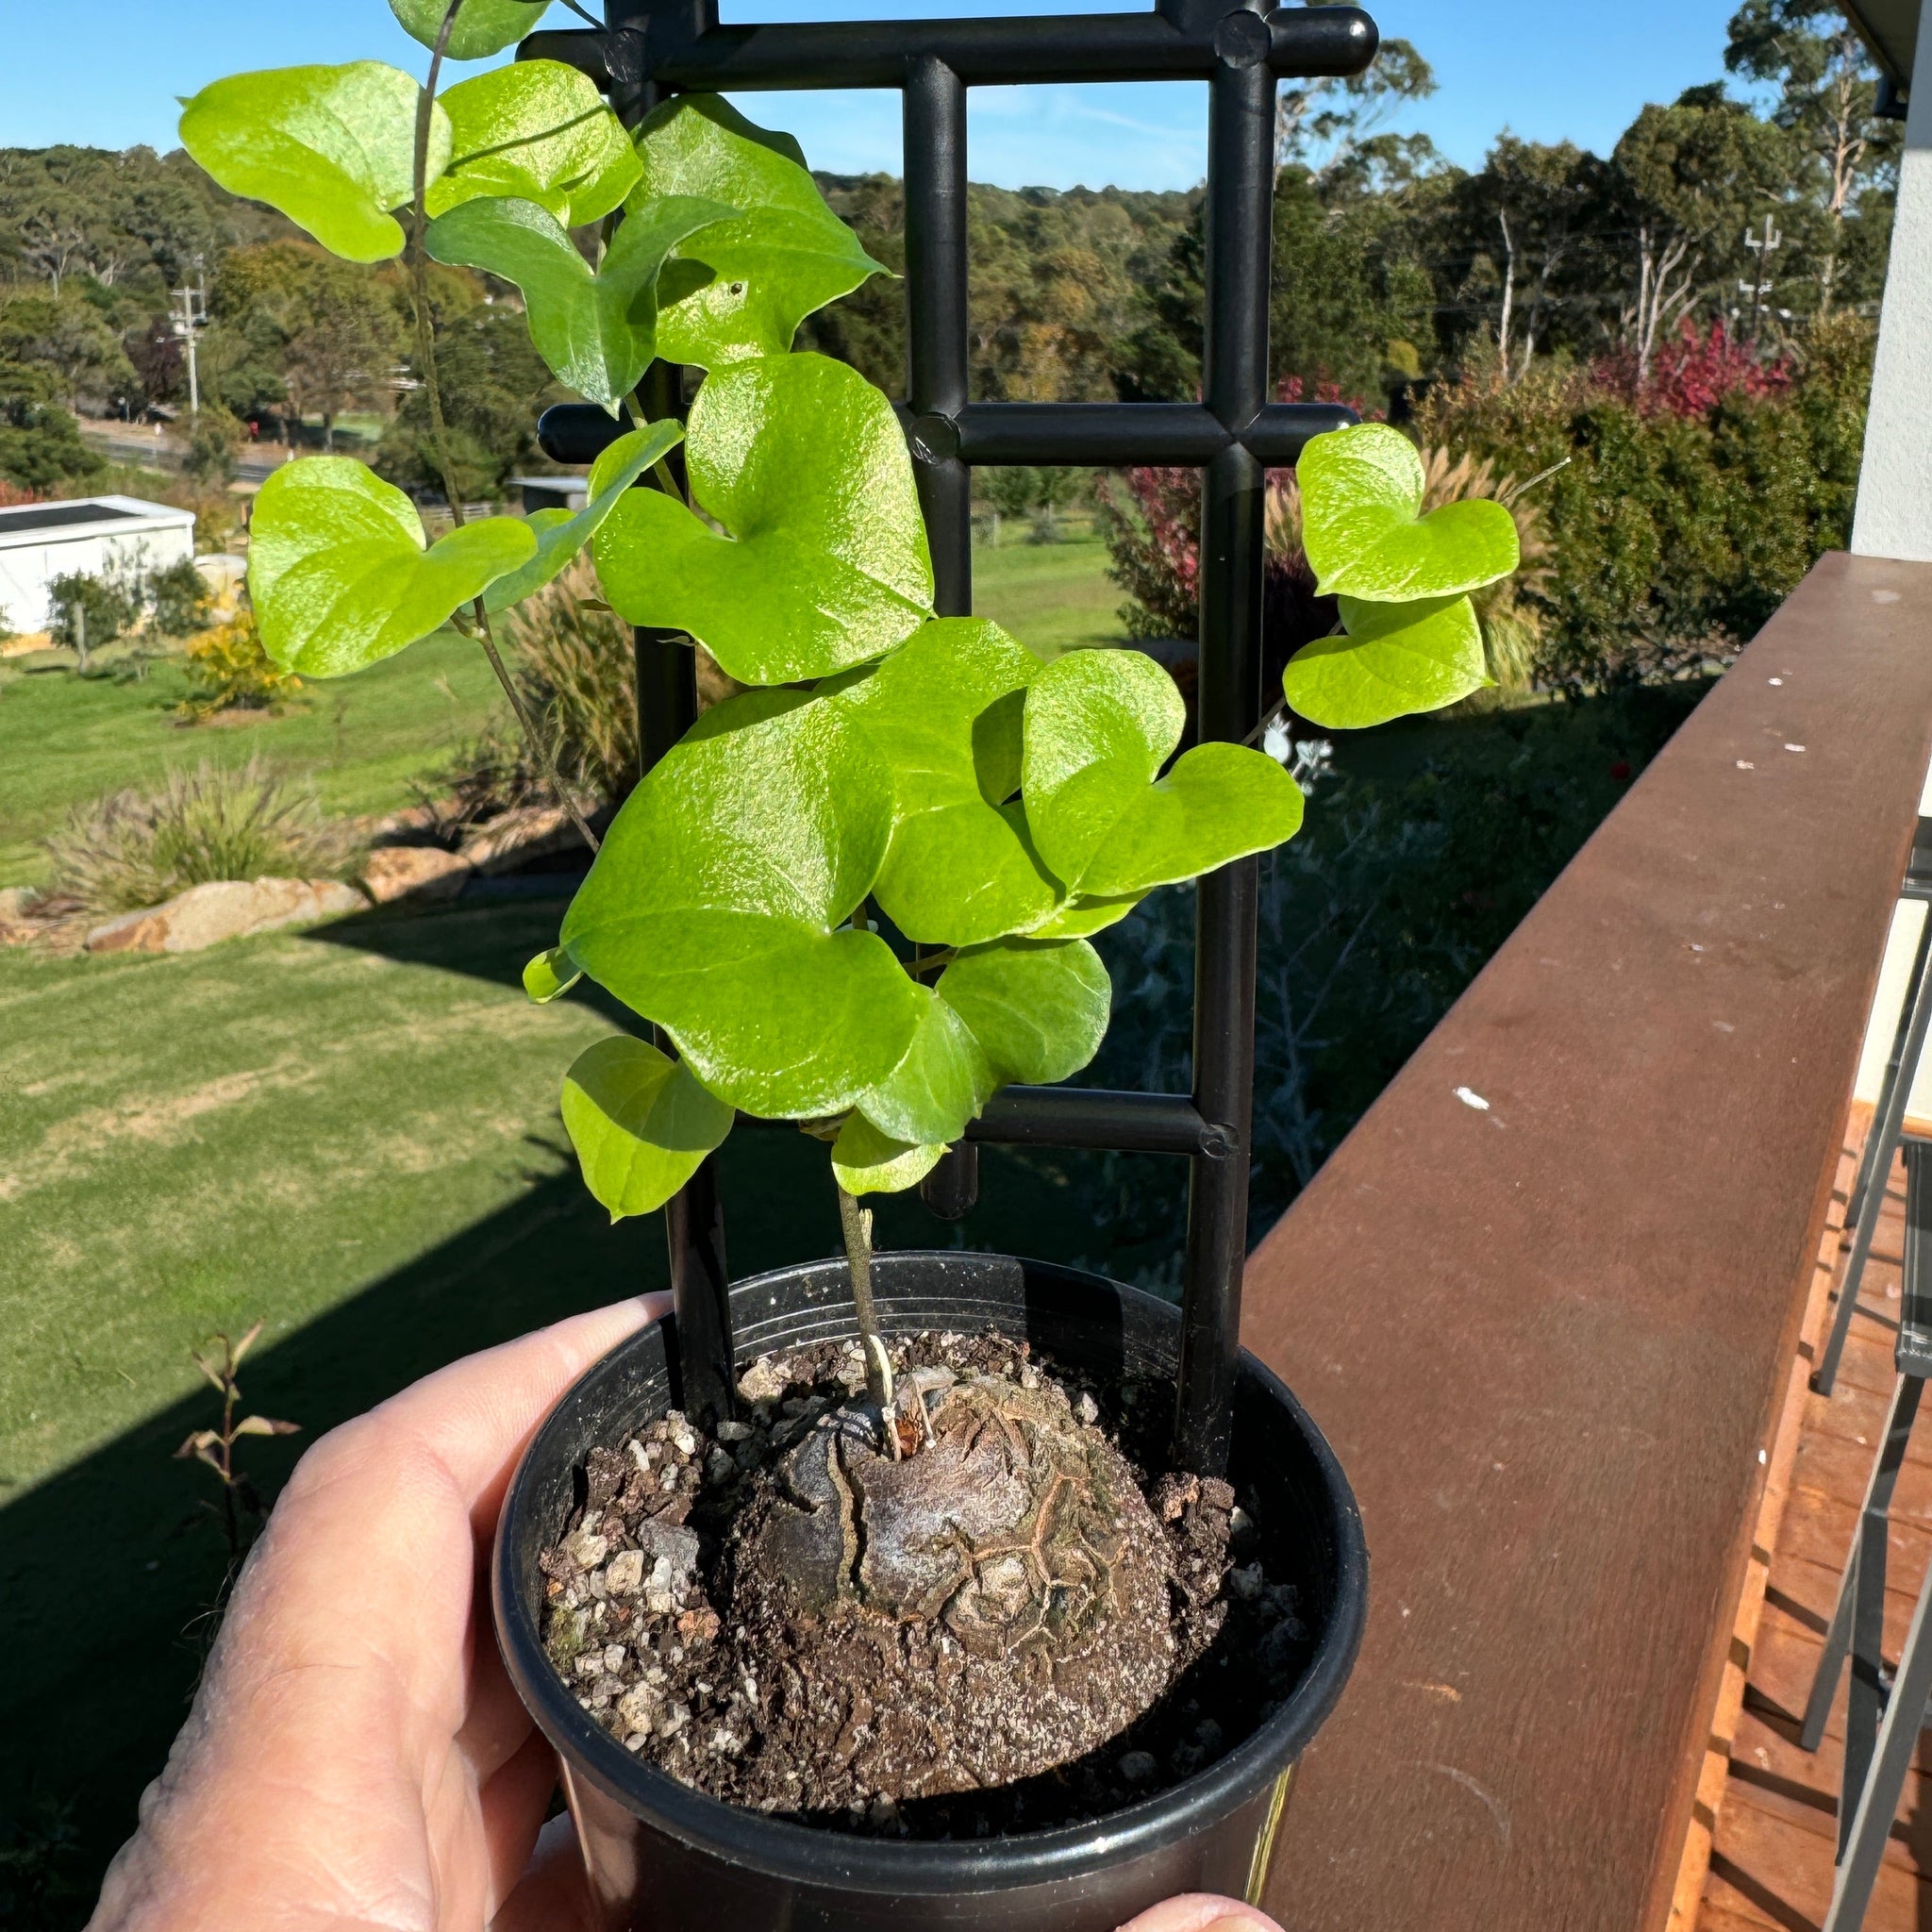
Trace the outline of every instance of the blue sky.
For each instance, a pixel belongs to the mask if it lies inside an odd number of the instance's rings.
[[[228,71],[375,57],[419,69],[420,50],[398,30],[383,0],[0,0],[0,143],[174,144],[175,98]],[[1608,9],[1552,0],[1385,0],[1371,8],[1385,34],[1410,38],[1436,67],[1441,92],[1396,125],[1426,130],[1454,160],[1474,166],[1502,126],[1537,141],[1567,138],[1605,152],[1641,105],[1721,75],[1725,23],[1737,0],[1626,0]],[[1188,187],[1205,171],[1205,89],[1180,85],[979,91],[972,94],[971,174],[1003,185]],[[841,172],[899,168],[898,108],[892,95],[784,95],[741,103],[754,117],[795,132],[815,165]],[[723,0],[726,20],[886,17],[1113,10],[1087,0]],[[561,6],[545,24],[573,25]]]

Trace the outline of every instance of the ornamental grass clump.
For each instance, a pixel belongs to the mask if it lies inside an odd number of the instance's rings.
[[[1304,793],[1281,763],[1243,743],[1181,745],[1186,708],[1171,676],[1135,651],[1075,652],[1045,664],[992,622],[936,615],[933,567],[904,431],[886,395],[848,366],[791,346],[803,320],[883,271],[824,203],[795,143],[708,94],[671,97],[628,133],[579,72],[534,58],[436,92],[441,61],[506,47],[541,10],[510,0],[391,0],[403,23],[433,48],[427,86],[373,61],[225,79],[186,104],[183,142],[226,189],[270,201],[338,254],[367,262],[406,255],[418,307],[418,360],[439,444],[445,441],[425,278],[430,260],[483,271],[520,291],[532,341],[558,379],[613,418],[581,509],[465,522],[445,448],[455,528],[431,544],[410,500],[349,458],[291,461],[262,487],[252,525],[250,592],[269,657],[305,678],[347,675],[452,625],[487,651],[560,796],[556,753],[497,649],[498,625],[590,557],[602,606],[630,625],[690,638],[735,685],[629,791],[558,935],[524,975],[539,1002],[592,979],[641,1023],[587,1049],[564,1074],[560,1110],[590,1190],[615,1220],[661,1208],[746,1116],[794,1124],[825,1144],[845,1235],[859,1345],[841,1396],[836,1361],[792,1363],[795,1413],[725,1536],[738,1595],[731,1629],[703,1597],[682,1525],[698,1491],[763,1466],[696,1441],[681,1418],[589,1491],[643,1599],[635,1625],[681,1672],[694,1644],[745,1645],[691,1695],[744,1681],[839,1687],[884,1654],[864,1633],[892,1631],[904,1677],[880,1678],[873,1703],[904,1709],[963,1650],[945,1696],[991,1728],[930,1724],[864,1772],[859,1790],[909,1796],[1043,1771],[1118,1732],[1199,1652],[1171,1540],[1086,1403],[1016,1357],[889,1345],[872,1307],[870,1197],[916,1186],[1004,1085],[1061,1082],[1091,1061],[1109,1022],[1111,984],[1091,940],[1157,891],[1282,843],[1301,826]],[[1458,502],[1424,516],[1422,459],[1398,431],[1374,424],[1314,439],[1300,460],[1304,545],[1318,594],[1337,597],[1341,625],[1288,664],[1287,694],[1304,718],[1354,726],[1457,701],[1489,681],[1472,596],[1516,567],[1516,526],[1499,503]],[[813,1693],[728,1704],[698,1749],[657,1680],[608,1665],[610,1537],[582,1517],[553,1561],[552,1658],[584,1683],[583,1707],[683,1777],[760,1807],[788,1807],[787,1767],[811,1766],[820,1794],[847,1789]],[[656,359],[702,373],[687,421],[645,421],[639,385]],[[572,232],[622,211],[593,260]],[[1192,1521],[1202,1483],[1160,1521]],[[1224,1549],[1233,1493],[1213,1486]]]
[[[311,795],[289,787],[257,756],[236,768],[203,761],[193,770],[175,769],[157,792],[120,790],[73,808],[63,826],[44,841],[51,864],[50,896],[74,899],[85,911],[110,914],[156,906],[200,883],[269,877],[352,879],[358,875],[365,848],[355,828],[324,817]]]

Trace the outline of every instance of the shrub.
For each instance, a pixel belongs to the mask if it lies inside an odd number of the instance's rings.
[[[80,656],[82,671],[86,670],[89,654],[121,636],[134,625],[142,608],[142,587],[138,576],[119,574],[97,575],[72,572],[51,580],[47,592],[53,615],[49,632],[56,642],[75,650]]]
[[[225,485],[235,478],[238,454],[246,438],[246,429],[235,416],[216,404],[203,408],[193,421],[183,466],[187,475],[204,485]]]
[[[43,842],[52,862],[51,892],[76,900],[87,911],[108,914],[157,905],[195,884],[271,876],[354,878],[358,874],[363,847],[352,827],[324,819],[311,796],[290,791],[257,756],[237,769],[203,762],[192,773],[176,769],[158,792],[112,791],[72,809],[63,827]]]
[[[1545,368],[1510,386],[1481,375],[1433,390],[1416,413],[1423,441],[1464,449],[1525,475],[1564,463],[1538,494],[1549,553],[1546,575],[1523,592],[1543,618],[1539,678],[1573,693],[1674,675],[1702,662],[1724,659],[1763,624],[1820,556],[1848,541],[1870,385],[1872,329],[1855,316],[1814,325],[1779,381],[1750,382],[1707,358],[1693,382],[1678,368],[1669,408],[1620,394],[1599,370]],[[1676,407],[1719,390],[1718,400],[1701,414]]]
[[[301,680],[274,663],[263,649],[252,614],[243,611],[229,623],[204,629],[190,641],[186,658],[191,692],[178,708],[182,715],[200,721],[228,709],[258,709],[279,713],[291,696],[302,690]]]
[[[182,558],[149,576],[146,585],[154,628],[168,637],[186,638],[208,629],[215,593],[192,559]]]

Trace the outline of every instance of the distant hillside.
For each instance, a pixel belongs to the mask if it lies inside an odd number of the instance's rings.
[[[974,394],[988,399],[1111,399],[1120,342],[1141,321],[1141,291],[1159,277],[1177,236],[1188,226],[1198,198],[1192,193],[1097,190],[1003,189],[975,183],[969,188],[970,290]],[[812,344],[851,361],[894,395],[904,389],[904,292],[902,283],[879,279],[806,325]],[[842,175],[821,173],[817,178],[829,202],[860,237],[871,255],[897,272],[904,267],[904,200],[901,181],[888,175]]]

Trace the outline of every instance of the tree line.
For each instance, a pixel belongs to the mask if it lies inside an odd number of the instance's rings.
[[[1511,382],[1552,361],[1615,365],[1640,389],[1687,325],[1723,333],[1770,360],[1834,313],[1874,314],[1882,289],[1900,144],[1898,124],[1879,116],[1875,69],[1841,14],[1804,0],[1746,0],[1730,21],[1722,78],[1641,111],[1608,156],[1501,134],[1479,170],[1455,167],[1424,135],[1391,132],[1392,113],[1434,91],[1427,59],[1408,42],[1391,41],[1369,75],[1281,90],[1273,319],[1274,375],[1402,414],[1427,390],[1480,362]],[[242,428],[333,443],[342,415],[362,414],[368,453],[386,475],[428,491],[421,401],[394,271],[335,262],[273,213],[228,197],[175,153],[0,149],[0,475],[32,491],[85,479],[91,460],[73,419],[179,411],[188,394],[177,290],[206,308],[197,356],[213,465]],[[1204,263],[1201,192],[974,189],[970,192],[972,371],[984,398],[1186,398],[1199,389]],[[441,271],[436,288],[465,488],[486,495],[534,457],[534,419],[553,395],[508,291],[461,271]],[[851,361],[891,391],[904,386],[903,284],[880,278],[808,325],[812,345]],[[831,201],[880,261],[904,266],[902,184],[876,175],[820,177]]]

